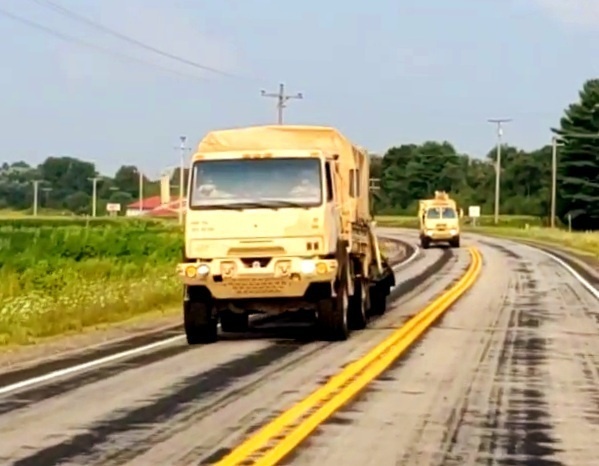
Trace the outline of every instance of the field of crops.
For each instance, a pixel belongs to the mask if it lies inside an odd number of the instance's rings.
[[[42,219],[0,219],[0,344],[33,342],[38,338],[80,330],[86,327],[122,320],[177,303],[181,298],[181,288],[174,276],[174,266],[181,256],[182,236],[178,227],[163,222],[102,220]]]

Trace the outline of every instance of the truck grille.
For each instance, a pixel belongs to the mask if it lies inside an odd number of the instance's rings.
[[[254,263],[258,263],[260,268],[267,267],[272,259],[271,257],[243,257],[245,258],[241,258],[242,263],[247,267],[254,267]]]
[[[283,279],[246,278],[242,279],[236,279],[228,283],[227,284],[233,292],[240,295],[257,294],[263,295],[280,293],[285,290],[287,284],[287,280]]]

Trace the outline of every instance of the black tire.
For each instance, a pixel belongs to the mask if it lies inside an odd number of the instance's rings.
[[[337,296],[323,299],[317,302],[317,321],[318,331],[320,339],[327,341],[343,341],[348,339],[350,332],[348,315],[349,299],[347,291],[347,287],[345,271],[342,271],[341,278],[337,280],[336,288]]]
[[[367,300],[368,284],[359,278],[356,278],[354,282],[354,295],[349,298],[348,313],[348,318],[349,328],[353,330],[360,330],[365,328],[368,322],[367,305]]]
[[[424,249],[428,249],[430,246],[430,241],[428,238],[422,237],[420,240],[420,244],[423,250]]]
[[[201,299],[195,298],[184,302],[184,328],[188,345],[207,344],[216,342],[218,337],[217,320],[213,313],[211,301],[207,299]]]
[[[460,246],[460,238],[458,237],[456,238],[451,240],[450,242],[450,246],[453,248],[459,248]]]
[[[227,332],[242,333],[247,332],[249,328],[249,315],[246,313],[241,314],[230,311],[225,311],[221,313],[220,318],[221,328],[223,332]]]
[[[387,284],[387,280],[382,280],[375,285],[371,287],[370,292],[370,306],[369,313],[375,316],[379,316],[383,315],[386,311],[387,305],[387,296],[390,292],[390,288]]]

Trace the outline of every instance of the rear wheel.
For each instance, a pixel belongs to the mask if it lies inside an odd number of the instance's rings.
[[[242,333],[247,331],[249,327],[249,317],[247,313],[242,314],[233,312],[228,310],[221,313],[220,320],[222,331],[227,332],[231,332]]]
[[[350,329],[360,330],[365,328],[368,322],[367,311],[367,296],[368,284],[364,282],[364,280],[360,278],[356,278],[354,282],[354,295],[349,298],[348,319]]]
[[[196,296],[192,293],[187,301],[184,301],[184,326],[187,342],[190,345],[213,343],[217,340],[218,333],[217,328],[217,320],[213,311],[212,300],[208,297],[202,295]]]
[[[372,286],[370,290],[370,314],[377,316],[383,315],[386,311],[387,305],[387,296],[390,292],[390,288],[387,283],[387,280],[381,280],[381,281]]]

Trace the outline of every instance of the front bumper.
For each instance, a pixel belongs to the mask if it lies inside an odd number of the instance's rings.
[[[337,261],[333,259],[325,260],[317,260],[297,258],[282,257],[272,259],[265,265],[259,258],[249,264],[245,263],[239,258],[214,259],[208,262],[181,263],[177,265],[177,274],[184,284],[190,286],[205,286],[215,299],[236,299],[289,297],[298,298],[304,296],[311,283],[333,281],[337,275]]]
[[[425,231],[423,236],[427,238],[431,241],[448,241],[459,237],[459,230],[455,229],[443,230],[436,230],[430,229]]]

